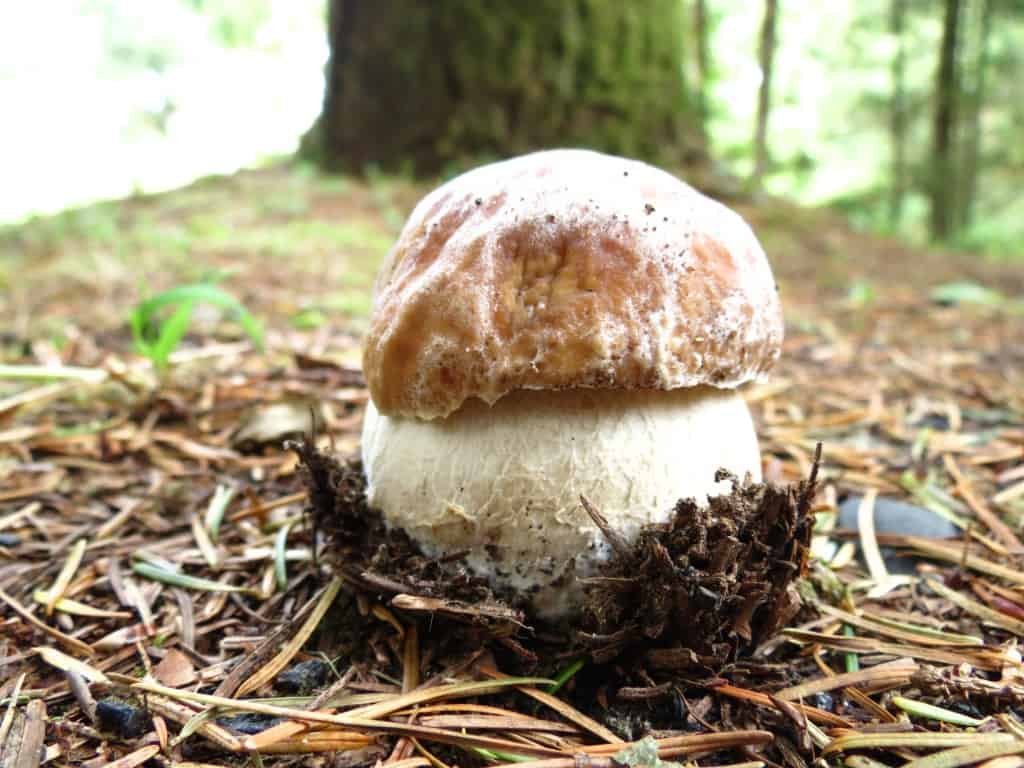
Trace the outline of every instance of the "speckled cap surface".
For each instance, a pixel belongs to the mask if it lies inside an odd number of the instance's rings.
[[[736,214],[666,172],[643,163],[584,150],[550,150],[477,168],[445,183],[417,204],[378,276],[363,364],[372,399],[381,413],[429,419],[447,416],[472,397],[491,403],[516,389],[615,388],[671,389],[701,385],[732,388],[767,373],[780,353],[783,331],[781,306],[767,257],[747,224]]]

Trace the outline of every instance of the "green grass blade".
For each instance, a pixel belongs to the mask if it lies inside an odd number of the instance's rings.
[[[226,310],[232,314],[257,347],[262,348],[263,330],[257,319],[233,296],[212,283],[198,283],[175,287],[143,301],[134,309],[129,318],[133,340],[139,353],[151,359],[157,368],[162,369],[167,365],[170,355],[186,334],[194,306],[199,303],[209,304]],[[159,321],[163,311],[170,307],[177,307],[165,322]]]
[[[200,283],[171,288],[141,303],[138,310],[144,320],[151,319],[160,309],[185,302],[206,303],[232,312],[241,326],[258,346],[262,345],[263,334],[261,325],[238,300],[218,286],[206,283]]]
[[[573,662],[556,676],[553,683],[547,689],[547,693],[554,694],[562,687],[584,666],[585,660],[581,658]]]
[[[233,487],[221,484],[217,486],[207,508],[204,521],[208,532],[213,542],[216,543],[226,510],[235,493]]]
[[[252,592],[250,588],[226,584],[199,577],[191,576],[163,569],[148,562],[135,562],[132,567],[135,573],[146,578],[186,589],[210,592]]]
[[[157,341],[153,344],[149,355],[156,367],[161,370],[166,369],[170,355],[186,335],[192,316],[193,302],[184,302],[178,307],[167,321],[161,324]]]
[[[978,719],[950,710],[899,696],[893,696],[892,703],[909,714],[927,719],[965,727],[977,727],[983,724],[984,720]]]

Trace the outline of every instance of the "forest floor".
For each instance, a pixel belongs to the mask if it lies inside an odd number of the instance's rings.
[[[819,529],[799,622],[746,659],[709,674],[662,678],[654,667],[614,671],[573,659],[540,660],[536,671],[560,678],[552,689],[534,679],[492,680],[509,649],[530,654],[512,639],[455,657],[421,614],[358,590],[313,561],[307,489],[298,456],[282,444],[318,428],[318,447],[344,456],[356,452],[366,391],[357,365],[375,269],[423,188],[401,180],[324,178],[300,169],[276,168],[205,180],[171,193],[102,204],[0,230],[0,766],[66,765],[303,764],[357,765],[382,760],[399,767],[543,760],[543,766],[604,765],[628,742],[653,730],[663,757],[682,756],[703,765],[805,765],[823,758],[861,768],[915,760],[915,768],[966,765],[1024,752],[1024,547],[1024,267],[924,249],[853,231],[835,215],[772,201],[730,201],[759,233],[778,278],[788,321],[784,354],[770,382],[744,390],[757,422],[769,481],[787,485],[808,477],[816,444],[825,446],[816,506]],[[261,349],[225,312],[195,305],[188,335],[161,372],[134,349],[129,316],[144,298],[213,276],[266,326]],[[1024,764],[1008,756],[1000,768]]]

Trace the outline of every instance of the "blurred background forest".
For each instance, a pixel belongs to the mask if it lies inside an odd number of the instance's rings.
[[[494,701],[533,713],[525,723],[484,728],[459,709],[438,748],[425,734],[427,707],[379,724],[404,735],[387,747],[359,729],[299,731],[269,715],[249,719],[271,701],[396,713],[439,680],[462,675],[476,656],[431,602],[396,607],[390,574],[373,584],[337,542],[366,542],[360,480],[320,459],[308,484],[291,439],[312,435],[324,458],[357,456],[368,391],[360,368],[376,273],[414,204],[440,180],[479,163],[544,147],[583,146],[652,161],[715,197],[747,220],[767,252],[785,312],[785,347],[769,380],[742,388],[757,427],[765,478],[780,485],[806,480],[824,444],[815,509],[822,532],[806,585],[827,623],[802,623],[802,652],[774,641],[698,686],[705,659],[667,647],[666,684],[654,655],[628,649],[622,679],[579,655],[553,686],[607,726],[639,735],[659,720],[688,741],[700,729],[769,728],[777,746],[706,758],[718,764],[812,766],[867,736],[872,756],[858,765],[1021,765],[1022,706],[1024,442],[1024,0],[10,0],[0,3],[0,699],[0,767],[47,765],[341,765],[495,765],[518,756],[482,750],[465,733],[500,734],[515,754],[524,742],[571,745],[593,727],[558,706],[559,728],[534,733],[541,704],[509,692]],[[471,614],[461,602],[453,614],[479,637],[500,633],[493,659],[534,655],[527,632],[513,640],[505,612]],[[700,589],[693,599],[744,607],[728,636],[743,636],[764,596],[756,583],[748,596]],[[149,676],[182,689],[137,700],[125,681]],[[409,566],[410,590],[429,584],[434,564]],[[278,756],[250,754],[255,728]],[[99,703],[126,723],[111,739]],[[198,689],[234,700],[193,707]],[[948,735],[966,746],[924,757]],[[330,758],[305,752],[364,748]],[[334,586],[315,596],[337,562]],[[145,709],[155,717],[130,736]]]
[[[675,169],[715,195],[777,195],[801,204],[836,208],[859,228],[1007,259],[1024,251],[1024,77],[1024,3],[1019,0],[766,0],[649,0],[634,3],[547,0],[493,5],[472,0],[414,3],[398,0],[50,0],[6,5],[0,14],[0,90],[4,106],[0,222],[11,223],[95,200],[170,189],[201,177],[274,162],[297,151],[303,166],[404,176],[450,174],[479,161],[544,146],[582,145],[647,159]]]

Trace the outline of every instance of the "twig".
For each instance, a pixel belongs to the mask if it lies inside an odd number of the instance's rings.
[[[584,495],[580,495],[580,501],[584,509],[605,538],[617,553],[620,557],[629,557],[631,550],[626,542],[619,533],[613,530],[605,518],[591,503]]]
[[[67,635],[54,628],[48,626],[28,611],[17,601],[0,588],[0,599],[5,603],[17,614],[23,619],[45,633],[49,635],[62,645],[80,655],[91,656],[95,653],[88,644]]]

